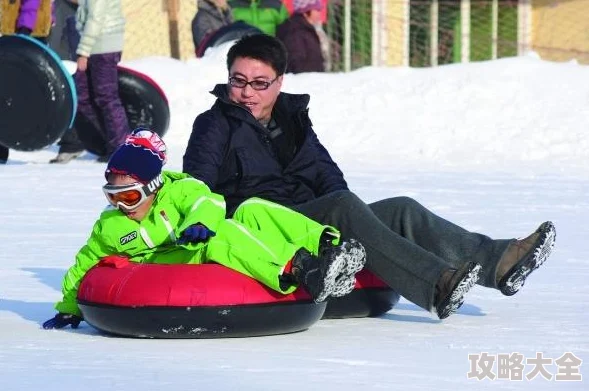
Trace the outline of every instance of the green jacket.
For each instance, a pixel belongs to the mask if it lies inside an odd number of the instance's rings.
[[[92,232],[86,244],[77,254],[75,263],[67,272],[64,278],[62,287],[63,299],[54,307],[60,312],[81,315],[76,298],[79,285],[86,272],[98,263],[100,259],[108,255],[117,254],[124,255],[136,262],[153,263],[157,259],[157,263],[169,264],[178,263],[202,263],[204,250],[200,251],[205,244],[190,244],[179,246],[175,244],[176,238],[191,224],[202,223],[214,232],[225,217],[225,202],[222,196],[214,193],[202,182],[191,177],[187,174],[163,171],[164,184],[156,194],[152,207],[145,218],[139,222],[130,219],[117,209],[109,206],[102,213],[94,225]]]
[[[287,20],[289,16],[287,9],[281,0],[233,0],[229,2],[232,9],[234,21],[241,20],[260,29],[265,33],[270,35],[275,36],[277,26]]]

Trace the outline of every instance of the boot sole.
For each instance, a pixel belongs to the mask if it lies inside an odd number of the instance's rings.
[[[343,243],[336,254],[333,262],[329,267],[324,279],[324,288],[320,295],[314,301],[318,303],[324,301],[328,296],[337,297],[345,296],[353,291],[356,281],[354,275],[358,272],[362,270],[366,262],[366,252],[363,246],[357,240],[352,239]]]
[[[317,303],[323,302],[327,297],[331,295],[336,288],[337,278],[342,274],[346,267],[346,258],[340,255],[344,254],[343,252],[336,255],[332,263],[330,264],[323,280],[323,291],[313,300]]]
[[[455,313],[464,303],[464,297],[469,290],[476,284],[479,278],[479,274],[482,268],[481,264],[474,264],[474,262],[453,291],[451,295],[442,302],[440,306],[441,310],[437,310],[437,312],[439,319],[444,319]]]
[[[511,296],[517,293],[523,286],[527,277],[547,260],[551,253],[555,243],[555,238],[556,234],[555,227],[551,222],[547,222],[544,226],[540,228],[541,232],[537,244],[531,252],[525,257],[504,276],[499,283],[498,286],[503,295]]]
[[[345,258],[346,265],[341,275],[337,277],[334,288],[330,296],[335,297],[342,297],[347,295],[353,291],[356,282],[355,275],[357,273],[363,269],[366,262],[366,252],[363,246],[356,239],[351,239],[347,242],[345,242],[342,246],[345,252],[342,252],[339,256]]]
[[[346,261],[346,267],[344,271],[347,275],[353,276],[364,268],[366,261],[366,253],[365,249],[361,243],[354,239],[350,239],[348,242],[343,245],[346,251],[343,255],[347,258]]]
[[[341,297],[345,296],[349,294],[353,291],[355,287],[356,279],[353,275],[341,274],[336,280],[334,289],[330,295],[332,297]]]

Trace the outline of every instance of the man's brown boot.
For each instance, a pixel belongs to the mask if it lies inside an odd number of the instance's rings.
[[[554,246],[556,234],[554,224],[550,221],[542,223],[537,230],[526,238],[514,241],[510,244],[498,263],[496,273],[496,281],[498,281],[498,288],[504,295],[509,296],[513,295],[519,291],[523,286],[527,277],[547,260]]]
[[[434,301],[434,306],[439,319],[444,319],[455,313],[464,302],[464,296],[478,281],[481,265],[470,261],[459,269],[449,269],[443,272],[436,286],[436,293]]]

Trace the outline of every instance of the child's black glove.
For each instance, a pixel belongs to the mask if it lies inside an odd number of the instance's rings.
[[[50,319],[43,323],[43,329],[60,329],[66,327],[67,325],[71,325],[71,328],[76,329],[79,325],[83,318],[75,315],[62,313],[58,313],[56,316]]]

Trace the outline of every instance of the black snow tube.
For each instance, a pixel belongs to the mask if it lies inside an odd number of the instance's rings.
[[[202,57],[208,48],[219,46],[224,43],[236,40],[245,36],[260,34],[264,34],[261,30],[254,26],[248,24],[242,21],[238,21],[222,27],[205,37],[202,42],[196,50],[196,57]]]
[[[119,95],[127,116],[131,130],[141,126],[146,127],[154,131],[163,138],[168,129],[170,118],[170,111],[168,101],[164,92],[158,84],[148,76],[140,72],[119,65],[118,69],[119,89]],[[75,121],[75,126],[79,138],[87,150],[100,156],[107,154],[107,142],[103,129],[96,129],[83,115],[77,114]]]
[[[364,269],[356,275],[356,284],[354,289],[350,294],[340,298],[330,298],[328,302],[326,310],[322,319],[345,318],[372,317],[379,316],[389,311],[396,305],[400,298],[399,294],[386,285],[385,283],[368,270]]]
[[[75,88],[71,77],[56,54],[46,46],[33,38],[21,35],[0,36],[0,144],[15,150],[30,151],[41,149],[56,142],[72,124],[77,104]]]

